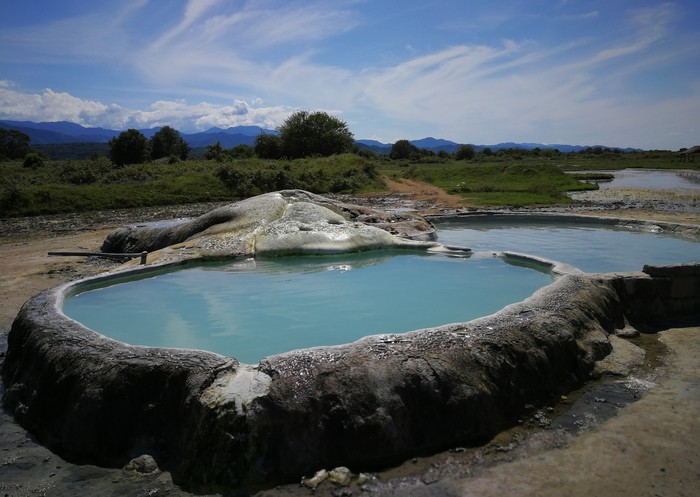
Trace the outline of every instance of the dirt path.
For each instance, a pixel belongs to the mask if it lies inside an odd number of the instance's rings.
[[[416,203],[427,203],[432,204],[431,209],[435,210],[464,207],[464,199],[457,195],[451,195],[441,188],[435,186],[421,181],[410,179],[403,179],[399,181],[395,181],[385,176],[384,180],[390,192],[407,196],[412,201]],[[430,210],[422,213],[426,214],[430,213]]]
[[[380,486],[363,492],[356,488],[353,495],[462,496],[520,496],[565,495],[585,497],[591,494],[609,496],[692,496],[700,486],[700,445],[700,435],[700,328],[663,331],[662,339],[669,347],[668,365],[659,369],[656,384],[640,401],[625,408],[616,416],[591,431],[570,439],[558,448],[542,448],[528,456],[487,468],[475,476],[457,473],[426,482],[423,475],[396,480],[394,485]],[[128,214],[121,213],[112,219],[72,218],[70,226],[79,225],[81,230],[59,228],[60,220],[32,231],[33,220],[28,220],[28,230],[10,236],[7,229],[0,230],[0,334],[6,333],[22,303],[39,291],[79,277],[97,273],[114,265],[101,259],[48,257],[47,252],[62,250],[96,251],[109,231],[127,221]],[[79,495],[190,495],[174,486],[167,472],[149,476],[128,474],[121,470],[70,464],[38,444],[5,413],[0,411],[0,495],[17,496],[44,495],[56,497]],[[429,185],[411,180],[389,183],[390,195],[398,195],[419,205],[428,205],[427,212],[462,208],[461,199]],[[610,213],[630,217],[700,223],[700,214],[648,209],[620,209],[595,210],[596,215]],[[312,495],[310,490],[292,485],[260,493],[266,496]],[[315,495],[332,495],[337,489],[329,487],[318,491]],[[175,216],[163,210],[161,219]],[[3,343],[0,335],[0,360]],[[385,473],[380,478],[389,478],[391,473]],[[187,215],[181,209],[176,216]]]

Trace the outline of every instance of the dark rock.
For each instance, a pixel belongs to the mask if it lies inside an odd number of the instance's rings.
[[[131,460],[124,468],[125,471],[134,472],[141,474],[150,474],[158,472],[159,468],[156,462],[153,457],[147,454],[145,454]]]

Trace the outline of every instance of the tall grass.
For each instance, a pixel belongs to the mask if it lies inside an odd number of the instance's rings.
[[[46,161],[45,165],[35,169],[22,167],[21,162],[7,162],[0,164],[0,217],[21,216],[128,207],[165,205],[232,200],[281,189],[300,188],[319,193],[368,191],[382,187],[381,177],[375,163],[358,155],[348,154],[323,158],[276,161],[256,159],[233,160],[222,163],[211,160],[189,160],[175,163],[157,162],[117,167],[105,159],[72,161]]]

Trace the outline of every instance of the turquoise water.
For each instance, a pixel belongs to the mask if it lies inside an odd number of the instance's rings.
[[[553,223],[549,221],[526,220],[474,218],[467,222],[448,222],[438,224],[438,239],[442,244],[463,246],[475,250],[510,251],[532,254],[570,264],[586,272],[641,271],[645,264],[662,265],[693,262],[700,263],[700,243],[660,234],[623,229],[592,222],[581,222]]]
[[[476,254],[467,259],[408,252],[388,252],[318,257],[290,257],[198,265],[85,291],[66,300],[63,312],[94,330],[128,344],[211,350],[253,364],[265,356],[301,348],[348,343],[370,334],[395,333],[468,320],[494,313],[508,304],[522,300],[552,280],[548,274],[489,255],[493,252],[510,251],[531,254],[567,263],[589,272],[640,271],[644,264],[700,263],[700,243],[653,233],[627,230],[589,222],[558,224],[551,221],[475,218],[465,222],[451,222],[438,224],[438,238],[443,244],[470,247]]]
[[[494,313],[508,304],[525,299],[537,289],[551,282],[551,275],[486,255],[477,254],[467,259],[402,252],[324,257],[295,257],[249,260],[234,263],[201,265],[87,291],[67,299],[63,312],[92,329],[117,340],[134,345],[148,345],[209,350],[233,357],[245,363],[256,363],[265,356],[300,348],[348,343],[370,334],[402,332],[472,319]]]

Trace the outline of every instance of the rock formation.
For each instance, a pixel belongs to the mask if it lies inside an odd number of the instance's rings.
[[[410,214],[387,214],[365,207],[346,204],[300,190],[287,190],[257,196],[216,209],[195,219],[166,226],[135,225],[118,229],[109,235],[102,246],[102,252],[138,253],[144,251],[157,253],[149,255],[149,261],[211,257],[224,257],[246,254],[273,255],[337,253],[393,248],[428,248],[436,245],[434,227],[424,219]]]

